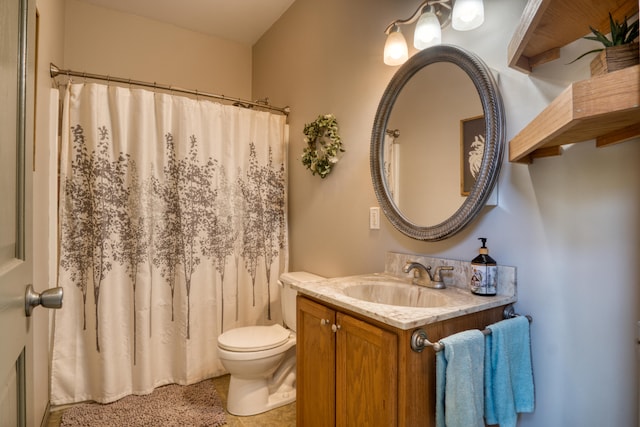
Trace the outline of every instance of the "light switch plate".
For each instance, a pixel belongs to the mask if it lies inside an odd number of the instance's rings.
[[[378,207],[370,207],[369,218],[369,228],[373,230],[374,229],[379,229],[380,227],[380,208]]]

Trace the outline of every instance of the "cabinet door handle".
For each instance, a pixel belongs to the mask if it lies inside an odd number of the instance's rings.
[[[323,326],[328,325],[330,322],[330,320],[328,319],[321,319],[320,324]]]
[[[335,333],[337,333],[341,328],[341,326],[339,325],[333,324],[331,327],[332,331]]]

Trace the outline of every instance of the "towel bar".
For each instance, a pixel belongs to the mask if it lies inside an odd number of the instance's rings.
[[[411,347],[414,352],[422,352],[427,347],[433,347],[434,351],[437,352],[444,350],[444,344],[440,342],[435,342],[433,343],[428,340],[426,332],[422,329],[414,331],[411,338]],[[510,305],[504,308],[503,315],[504,319],[507,319],[519,316],[515,311],[512,305]],[[481,331],[484,335],[491,335],[491,329],[485,329]],[[533,318],[529,315],[524,316],[532,323]]]

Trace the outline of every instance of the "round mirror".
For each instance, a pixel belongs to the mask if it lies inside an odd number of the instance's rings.
[[[479,57],[458,47],[445,45],[439,45],[419,52],[407,61],[396,73],[384,92],[375,117],[372,134],[370,164],[375,193],[386,216],[397,229],[413,238],[430,241],[442,240],[460,231],[474,218],[485,204],[496,183],[503,156],[504,138],[504,111],[498,88],[492,73]]]

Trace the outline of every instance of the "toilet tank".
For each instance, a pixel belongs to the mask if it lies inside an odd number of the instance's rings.
[[[284,323],[291,330],[296,331],[296,301],[297,291],[291,287],[291,283],[296,283],[313,282],[326,279],[325,278],[311,273],[300,271],[302,272],[293,272],[283,273],[279,278],[278,283],[281,288],[281,306]]]

